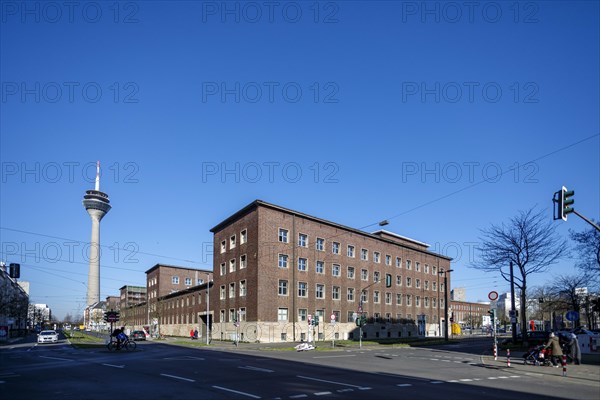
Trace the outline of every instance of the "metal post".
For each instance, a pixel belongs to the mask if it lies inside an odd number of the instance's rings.
[[[516,325],[517,327],[516,320],[515,295],[514,284],[513,263],[511,260],[510,265],[510,272],[511,294],[511,319],[512,339],[512,343],[516,345],[517,338]]]
[[[206,335],[206,344],[209,345],[209,341],[210,321],[210,310],[209,306],[210,298],[209,294],[210,282],[210,274],[207,273],[207,285],[206,289],[207,305],[207,310]]]
[[[445,341],[449,341],[448,334],[448,297],[447,276],[447,271],[444,271],[444,288],[445,304],[445,308],[444,313],[445,311],[444,332],[444,337]]]

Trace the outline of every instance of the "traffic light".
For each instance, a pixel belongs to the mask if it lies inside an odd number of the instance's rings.
[[[9,276],[12,278],[16,279],[20,278],[20,264],[14,263],[10,263],[9,268]]]
[[[390,274],[386,274],[385,285],[386,283],[386,288],[390,288],[392,285],[392,275]]]
[[[491,309],[487,312],[490,314],[492,321],[495,321],[496,315],[495,317],[496,312],[496,309]]]
[[[559,197],[559,215],[562,220],[567,221],[567,215],[575,211],[572,206],[574,203],[574,199],[572,198],[574,195],[574,190],[569,191],[566,187],[563,186],[560,192]]]

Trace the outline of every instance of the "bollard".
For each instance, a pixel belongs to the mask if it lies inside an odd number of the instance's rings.
[[[507,349],[507,367],[511,367],[510,360],[510,349]]]
[[[493,347],[494,360],[496,361],[497,359],[497,346],[495,343]]]
[[[562,370],[563,368],[562,376],[565,377],[567,376],[567,369],[566,365],[567,365],[566,359],[566,355],[562,355]]]

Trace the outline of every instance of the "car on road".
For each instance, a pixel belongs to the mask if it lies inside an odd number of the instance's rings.
[[[146,340],[146,335],[144,331],[140,330],[136,330],[131,333],[131,339],[135,341],[136,340]]]
[[[527,331],[527,338],[526,340],[529,346],[535,345],[544,344],[548,342],[550,332],[540,331]],[[512,343],[512,336],[501,341],[501,345],[507,345]],[[517,342],[523,342],[523,338],[520,332],[517,335]]]
[[[37,341],[39,343],[57,343],[58,341],[58,333],[54,330],[43,330],[38,334]]]

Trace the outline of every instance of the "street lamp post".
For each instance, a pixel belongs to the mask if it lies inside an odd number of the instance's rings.
[[[444,314],[445,318],[444,319],[444,337],[445,341],[448,341],[448,292],[447,277],[447,273],[454,271],[452,269],[446,270],[443,269],[438,272],[439,275],[443,274],[444,276],[444,297],[445,301]]]

